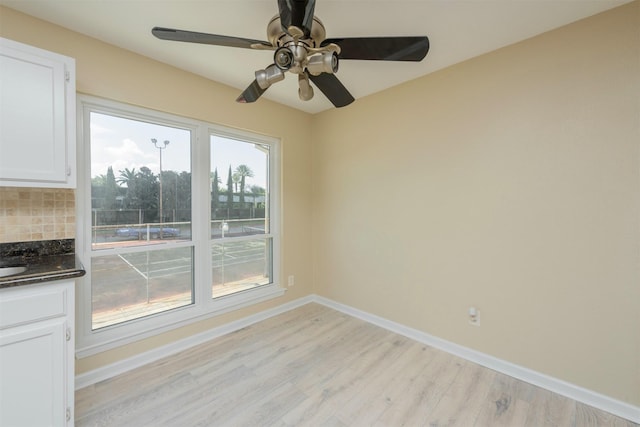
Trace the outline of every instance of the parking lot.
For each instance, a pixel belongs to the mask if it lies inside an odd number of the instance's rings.
[[[93,329],[126,320],[148,315],[156,312],[192,304],[193,262],[191,247],[182,247],[95,257],[92,260],[92,289]],[[211,287],[212,296],[220,296],[263,284],[269,283],[270,272],[265,271],[269,254],[265,239],[256,239],[221,243],[213,241],[212,246],[212,280]]]

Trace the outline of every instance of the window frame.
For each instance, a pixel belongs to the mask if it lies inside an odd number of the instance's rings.
[[[281,284],[281,217],[280,206],[281,170],[280,139],[251,132],[104,99],[87,95],[78,95],[77,109],[78,135],[77,153],[78,165],[78,184],[76,192],[76,251],[86,270],[86,275],[78,280],[76,304],[76,356],[82,358],[159,334],[234,310],[284,295],[285,289]],[[187,305],[92,331],[91,286],[91,261],[94,253],[104,256],[117,253],[111,249],[92,250],[91,241],[91,156],[89,118],[91,112],[113,115],[120,117],[191,130],[191,160],[192,192],[191,241],[183,242],[170,241],[151,247],[142,246],[128,250],[132,252],[193,246],[193,304]],[[216,298],[211,297],[212,270],[211,265],[211,242],[217,241],[209,238],[211,216],[209,179],[210,134],[270,146],[268,179],[269,183],[269,205],[271,228],[265,239],[271,239],[272,248],[271,259],[272,279],[271,283]]]

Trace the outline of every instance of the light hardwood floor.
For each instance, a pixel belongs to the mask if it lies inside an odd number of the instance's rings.
[[[80,390],[76,392],[76,426],[343,426],[638,426],[633,423],[456,357],[320,305],[309,304],[172,356]]]

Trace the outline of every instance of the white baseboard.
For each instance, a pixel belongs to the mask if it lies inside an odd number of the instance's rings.
[[[386,319],[314,294],[313,301],[346,314],[360,319],[388,330],[483,366],[553,392],[640,424],[640,407],[635,406],[535,371],[459,345],[439,338],[420,331]]]
[[[75,380],[75,389],[77,390],[145,365],[209,341],[213,339],[238,330],[277,315],[299,307],[313,301],[314,296],[310,295],[290,302],[220,326],[209,330],[171,343],[137,355],[99,368],[82,374],[76,375]]]
[[[77,390],[123,373],[200,344],[309,303],[314,302],[328,307],[454,355],[526,382],[540,387],[637,423],[640,423],[640,408],[595,392],[526,368],[439,338],[406,326],[317,295],[311,295],[235,321],[123,360],[76,376],[74,385]]]

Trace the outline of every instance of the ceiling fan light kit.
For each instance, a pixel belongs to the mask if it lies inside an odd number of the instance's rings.
[[[267,27],[267,41],[258,40],[157,27],[153,28],[152,34],[160,39],[259,50],[274,50],[273,63],[261,70],[255,71],[255,79],[235,101],[243,103],[255,102],[273,84],[283,80],[287,72],[298,74],[300,100],[307,101],[313,98],[314,94],[310,81],[330,100],[335,107],[343,107],[353,102],[354,98],[335,75],[338,71],[340,60],[374,60],[419,62],[425,57],[429,49],[429,39],[425,36],[393,37],[359,37],[327,39],[324,25],[314,14],[315,0],[278,0],[279,14],[272,18]]]

